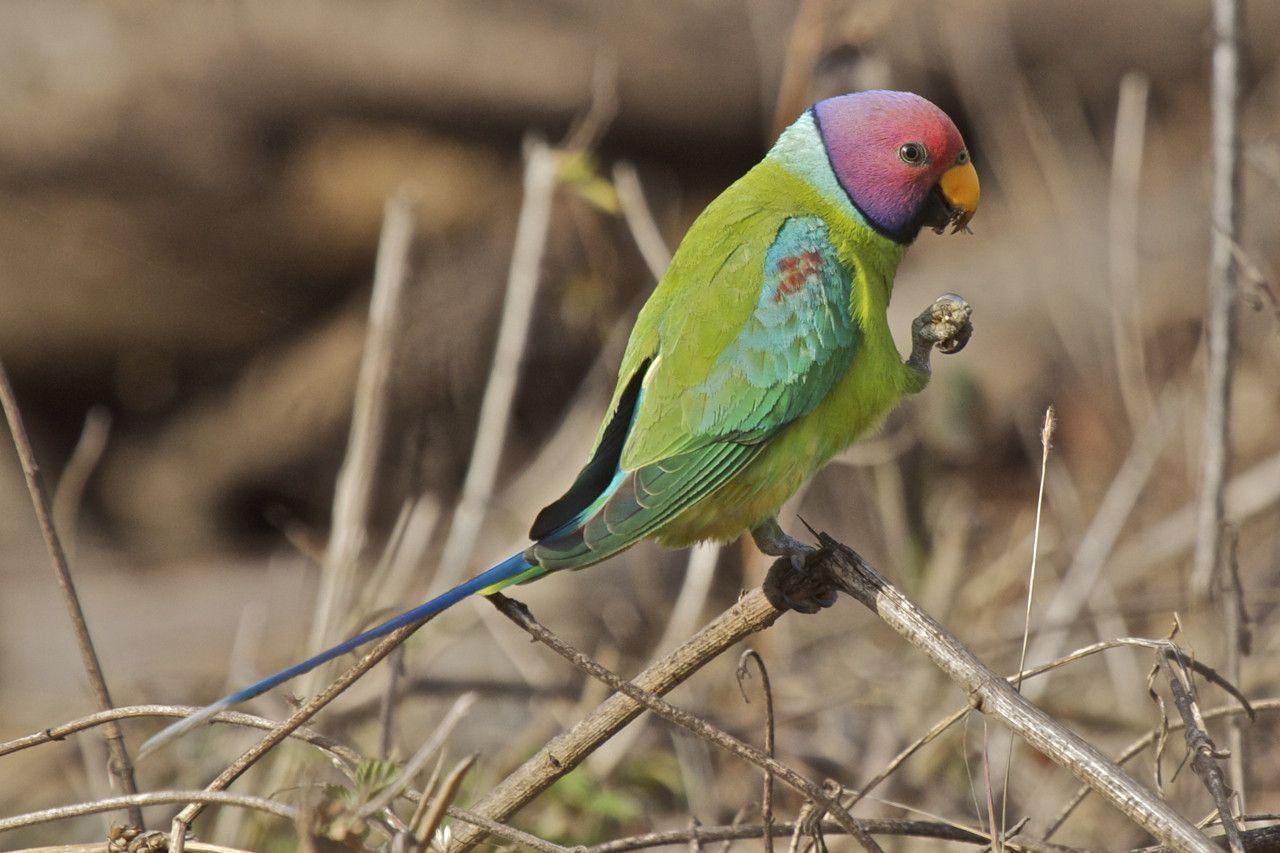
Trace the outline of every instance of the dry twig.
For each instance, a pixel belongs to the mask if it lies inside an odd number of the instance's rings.
[[[1154,405],[1148,381],[1143,342],[1139,256],[1140,192],[1148,97],[1150,86],[1148,76],[1132,70],[1121,77],[1112,152],[1108,214],[1109,251],[1108,256],[1112,334],[1117,366],[1117,379],[1130,424],[1135,429],[1145,422]]]
[[[395,781],[361,807],[357,816],[366,818],[390,806],[412,782],[415,776],[422,770],[430,756],[443,746],[455,727],[463,718],[475,702],[476,696],[469,693],[459,697],[425,742],[405,764],[400,770]]]
[[[661,279],[671,261],[671,252],[664,240],[645,198],[642,186],[633,164],[627,161],[618,161],[612,171],[613,182],[624,219],[646,265],[655,281]]]
[[[365,344],[356,386],[347,449],[335,487],[330,538],[325,552],[315,616],[308,645],[313,654],[328,646],[339,626],[339,615],[348,611],[355,581],[367,544],[367,530],[379,455],[382,449],[392,389],[392,367],[397,350],[403,312],[401,305],[410,276],[410,259],[417,218],[415,202],[404,190],[387,200],[377,256]],[[322,667],[304,681],[303,693],[310,693],[320,682]]]
[[[1024,625],[1015,688],[1019,693],[1022,688],[1022,673],[1025,667],[1030,631],[1031,617],[1033,604],[1046,476],[1054,426],[1054,410],[1050,405],[1046,410],[1040,435],[1041,443],[1041,468],[1038,488],[1024,619]],[[1002,835],[1007,823],[1008,793],[1013,753],[1015,742],[1011,737],[1006,755],[1001,800],[1001,824]]]
[[[700,543],[690,549],[687,557],[685,575],[661,636],[654,648],[655,652],[660,654],[678,645],[683,638],[695,630],[710,592],[721,548],[715,543]],[[629,754],[644,731],[646,718],[641,718],[636,724],[619,733],[591,757],[591,769],[601,776],[606,776]]]
[[[766,830],[762,824],[739,824],[726,826],[700,826],[695,828],[655,832],[614,840],[586,848],[585,853],[619,853],[681,843],[696,839],[702,842],[710,842],[765,838]],[[977,844],[988,844],[987,837],[945,823],[933,821],[880,819],[863,819],[859,821],[869,834],[917,837]],[[800,825],[795,823],[782,822],[772,825],[771,832],[772,837],[782,837],[792,834]],[[825,834],[843,834],[843,828],[835,821],[825,821],[820,830]]]
[[[572,849],[555,844],[504,824],[497,822],[468,810],[450,806],[446,810],[449,816],[478,828],[491,835],[511,841],[529,848],[547,853],[572,853]]]
[[[0,401],[9,425],[40,528],[72,625],[84,669],[100,710],[111,710],[113,704],[76,590],[62,543],[55,528],[50,500],[7,372],[0,364]],[[108,770],[128,796],[137,794],[133,768],[119,726],[113,721],[107,724],[106,738],[111,759]],[[123,803],[129,814],[130,823],[140,828],[144,826],[141,809],[134,803]]]
[[[0,744],[0,757],[25,749],[51,742],[64,740],[72,734],[122,719],[147,718],[180,718],[189,716],[203,709],[193,706],[149,705],[119,707],[86,716],[19,738]],[[337,758],[356,765],[361,759],[359,755],[334,741],[310,729],[300,727],[290,732],[289,736],[316,746]],[[269,730],[278,726],[280,722],[245,713],[233,711],[222,711],[210,718],[210,723],[220,723]]]
[[[1221,554],[1225,483],[1230,461],[1229,435],[1233,348],[1235,336],[1236,267],[1233,250],[1239,228],[1240,162],[1239,116],[1240,96],[1239,34],[1242,20],[1241,0],[1213,0],[1214,42],[1212,69],[1212,126],[1213,180],[1212,219],[1208,310],[1205,327],[1207,342],[1207,381],[1202,456],[1203,463],[1198,513],[1196,521],[1196,548],[1192,579],[1193,590],[1202,596],[1208,594]]]
[[[1117,550],[1110,564],[1123,570],[1127,575],[1136,576],[1151,566],[1182,557],[1196,542],[1196,507],[1192,504],[1183,507],[1140,531],[1130,538],[1125,545]],[[1274,506],[1280,498],[1280,454],[1276,454],[1250,467],[1229,480],[1225,492],[1226,519],[1235,523],[1242,523]]]
[[[736,673],[739,686],[745,701],[750,701],[746,691],[744,681],[749,676],[748,661],[754,661],[760,674],[762,691],[765,703],[765,725],[764,748],[767,755],[771,758],[775,756],[775,721],[772,689],[767,669],[761,656],[753,649],[747,648],[740,657]],[[762,810],[763,842],[766,853],[773,853],[773,811],[772,807],[773,789],[773,776],[769,768],[764,768],[764,775],[761,805]]]
[[[1222,588],[1220,597],[1224,612],[1224,628],[1226,644],[1226,678],[1239,685],[1242,678],[1242,658],[1250,653],[1252,640],[1238,560],[1238,529],[1231,525],[1228,531],[1226,571],[1221,574]],[[1231,787],[1235,791],[1237,812],[1242,815],[1246,809],[1245,781],[1246,777],[1242,730],[1239,718],[1232,718],[1227,722],[1229,761],[1228,765]]]
[[[55,528],[61,531],[64,538],[64,546],[71,560],[75,558],[76,552],[78,517],[86,486],[97,467],[105,450],[111,427],[111,414],[104,406],[95,406],[88,411],[80,436],[65,466],[54,490],[52,502],[52,512]]]
[[[1251,701],[1249,708],[1237,706],[1225,706],[1203,712],[1202,718],[1206,721],[1223,717],[1234,718],[1249,712],[1265,712],[1280,711],[1280,697]],[[1088,785],[1082,785],[1051,821],[1045,833],[1046,840],[1052,836],[1065,822],[1079,805],[1093,791]],[[1115,762],[1121,766],[1143,751],[1160,737],[1163,731],[1159,730],[1147,733],[1130,744],[1116,756]],[[1182,728],[1182,721],[1172,721],[1169,726],[1172,731]]]
[[[1036,707],[983,664],[950,633],[871,568],[857,554],[824,534],[819,540],[831,556],[820,564],[831,573],[836,586],[864,604],[968,691],[971,700],[982,712],[995,716],[1036,749],[1094,787],[1126,815],[1163,842],[1179,850],[1209,851],[1215,849],[1195,827],[1088,743]]]
[[[472,806],[472,811],[490,818],[502,820],[514,813],[583,761],[596,749],[640,714],[644,706],[628,696],[614,694],[569,730],[547,744]],[[678,648],[654,663],[633,679],[632,683],[653,694],[663,695],[682,683],[707,663],[744,638],[771,625],[782,613],[771,604],[761,588],[755,588],[745,593],[733,606],[713,620]],[[471,828],[460,828],[453,836],[458,850],[465,850],[484,839],[485,832]]]
[[[1052,625],[1070,625],[1085,607],[1132,511],[1153,473],[1170,431],[1168,424],[1178,401],[1175,394],[1166,394],[1135,436],[1125,459],[1114,477],[1058,586],[1049,598],[1042,614],[1043,622]],[[1032,661],[1048,659],[1059,654],[1067,636],[1067,630],[1048,630],[1038,634],[1026,657]],[[1050,682],[1048,678],[1028,688],[1028,696],[1033,702],[1041,699]]]
[[[510,427],[513,402],[531,326],[543,255],[550,227],[558,160],[556,152],[543,140],[532,137],[526,141],[523,201],[519,216],[504,303],[489,374],[480,405],[477,430],[461,492],[432,586],[438,590],[453,586],[469,566],[496,480],[501,453]]]
[[[355,663],[323,690],[312,698],[287,719],[273,728],[266,736],[244,753],[206,786],[206,791],[219,791],[223,790],[277,745],[339,695],[432,617],[428,617],[422,621],[396,630],[379,641]],[[204,809],[204,803],[193,801],[175,817],[175,838],[182,838],[177,826],[187,827]]]
[[[477,756],[473,753],[458,763],[445,778],[438,792],[429,797],[425,789],[409,824],[414,840],[416,849],[425,851],[446,813],[464,778],[474,764]]]
[[[700,718],[672,705],[653,693],[623,679],[583,653],[570,646],[538,622],[523,604],[498,593],[490,596],[490,600],[505,616],[538,640],[585,672],[609,685],[613,689],[642,704],[652,712],[747,761],[772,772],[776,778],[830,811],[838,823],[868,850],[875,851],[880,849],[874,841],[839,804],[837,798],[830,796],[818,785],[757,749],[726,733]]]
[[[1167,674],[1174,702],[1184,723],[1184,735],[1191,758],[1191,765],[1212,796],[1232,853],[1244,853],[1243,843],[1240,838],[1240,831],[1231,816],[1230,792],[1216,759],[1222,757],[1205,729],[1192,684],[1180,655],[1164,651],[1161,655],[1161,663]]]
[[[192,802],[198,802],[204,805],[228,805],[252,809],[294,821],[298,818],[298,808],[266,798],[228,793],[224,791],[196,791],[174,790],[151,792],[113,797],[95,801],[47,809],[0,820],[0,832],[86,815],[112,811],[131,807]]]

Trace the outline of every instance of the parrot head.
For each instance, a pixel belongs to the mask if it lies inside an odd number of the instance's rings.
[[[924,226],[937,232],[965,230],[976,209],[980,194],[978,178],[962,137],[950,118],[930,101],[909,92],[868,91],[829,98],[814,105],[812,112],[836,179],[853,204],[873,228],[900,243],[910,243]]]

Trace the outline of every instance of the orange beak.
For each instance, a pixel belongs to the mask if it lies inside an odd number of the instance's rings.
[[[971,161],[954,166],[943,173],[939,183],[939,188],[946,202],[955,213],[951,221],[952,233],[965,229],[976,211],[980,196],[980,187],[977,173]]]

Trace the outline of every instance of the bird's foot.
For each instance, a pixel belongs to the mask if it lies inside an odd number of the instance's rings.
[[[912,323],[913,346],[937,347],[939,351],[948,354],[959,352],[968,343],[973,330],[971,321],[972,309],[964,298],[954,293],[946,293],[939,297],[930,308],[920,314]]]
[[[947,354],[959,352],[968,342],[972,333],[971,306],[961,297],[951,292],[938,297],[931,307],[916,317],[912,324],[913,349],[906,366],[913,368],[920,376],[920,385],[913,390],[920,390],[927,383],[931,371],[930,356],[934,347]]]
[[[796,543],[799,547],[792,553],[781,556],[773,563],[766,577],[763,587],[766,595],[774,606],[781,610],[793,610],[810,615],[831,606],[837,601],[837,592],[826,572],[819,567],[828,554],[825,548]]]

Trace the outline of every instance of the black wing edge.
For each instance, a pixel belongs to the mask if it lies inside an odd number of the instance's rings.
[[[630,377],[603,433],[596,451],[565,494],[539,512],[528,534],[532,540],[539,541],[553,534],[572,521],[602,495],[614,478],[634,416],[644,378],[652,360],[646,358]]]

